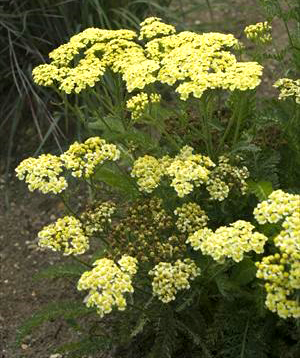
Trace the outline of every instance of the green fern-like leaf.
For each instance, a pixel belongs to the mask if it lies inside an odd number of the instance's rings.
[[[201,357],[206,358],[212,358],[210,351],[206,344],[205,340],[202,338],[206,336],[207,324],[204,317],[200,311],[193,309],[185,311],[183,315],[177,321],[177,329],[180,331],[188,338],[192,341],[195,347],[199,347],[201,350]],[[192,352],[193,347],[191,347]]]
[[[172,358],[172,354],[175,350],[177,340],[177,336],[176,321],[174,317],[172,309],[168,307],[164,307],[162,311],[162,317],[158,320],[156,330],[156,336],[153,347],[150,352],[146,357],[149,358]]]
[[[19,345],[24,337],[32,332],[32,330],[36,328],[46,322],[52,320],[60,318],[67,319],[74,318],[86,315],[94,311],[93,309],[87,307],[80,302],[72,301],[64,301],[50,304],[45,307],[39,311],[35,313],[21,325],[17,331],[16,340],[16,344]]]
[[[100,337],[86,337],[76,342],[70,342],[60,346],[57,350],[58,353],[67,353],[69,358],[81,358],[86,355],[90,354],[94,354],[98,353],[102,351],[106,351],[111,348],[111,340],[106,336],[102,336]]]
[[[234,358],[238,357],[243,358],[268,358],[270,333],[273,331],[270,328],[266,329],[268,321],[257,319],[254,313],[254,307],[242,300],[229,302],[224,301],[219,306],[214,318],[214,330],[219,332],[216,336],[218,339],[217,343],[212,349],[216,358]]]
[[[67,277],[76,278],[81,276],[83,272],[87,270],[88,269],[84,266],[79,264],[65,264],[61,265],[58,265],[50,266],[34,275],[33,279],[45,279],[43,278],[53,279]]]

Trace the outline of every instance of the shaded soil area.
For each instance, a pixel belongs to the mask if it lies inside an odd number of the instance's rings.
[[[62,208],[57,201],[35,193],[29,193],[27,189],[23,183],[16,183],[13,179],[8,188],[11,200],[9,208],[5,207],[3,198],[5,193],[3,187],[1,192],[0,211],[0,260],[1,264],[0,283],[0,358],[23,358],[27,357],[48,358],[60,358],[64,356],[54,356],[55,350],[58,346],[75,338],[73,333],[61,319],[51,323],[45,323],[22,340],[20,347],[15,346],[16,333],[23,321],[45,305],[57,301],[76,299],[76,289],[72,282],[55,280],[35,280],[34,275],[41,269],[65,260],[61,256],[50,251],[42,251],[38,248],[36,236],[41,227],[56,219],[62,212]]]

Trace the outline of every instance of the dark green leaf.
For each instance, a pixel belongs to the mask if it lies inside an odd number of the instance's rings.
[[[250,192],[256,195],[257,198],[261,201],[266,200],[273,190],[272,183],[267,181],[263,181],[255,182],[251,180],[250,179],[247,183]]]
[[[234,282],[240,285],[246,285],[254,279],[256,274],[257,269],[254,263],[251,259],[246,258],[235,266],[234,267],[232,271],[231,278]]]

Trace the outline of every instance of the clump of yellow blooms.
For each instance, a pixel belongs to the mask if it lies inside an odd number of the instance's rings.
[[[266,305],[270,310],[277,313],[280,317],[285,318],[291,317],[300,318],[300,304],[298,294],[300,287],[300,195],[295,195],[286,193],[280,190],[275,190],[268,198],[268,200],[261,202],[254,211],[255,216],[259,223],[263,224],[267,222],[272,223],[276,223],[282,220],[282,229],[278,235],[274,238],[274,244],[279,249],[279,253],[263,257],[262,261],[256,263],[258,269],[257,273],[257,277],[266,281],[265,286],[267,292]]]
[[[192,233],[196,231],[201,229],[207,225],[208,217],[198,204],[192,202],[188,203],[184,203],[181,207],[177,207],[174,213],[178,218],[176,222],[176,225],[179,231],[185,233]]]
[[[193,148],[186,146],[181,149],[179,154],[174,159],[168,167],[166,167],[166,173],[172,178],[171,185],[175,190],[179,197],[184,197],[183,196],[192,192],[195,186],[197,187],[204,183],[208,181],[211,167],[216,165],[211,161],[209,157],[204,156],[200,154],[193,154]]]
[[[274,87],[278,88],[280,90],[279,99],[280,100],[284,100],[288,97],[292,97],[295,98],[296,103],[300,104],[300,79],[294,80],[287,78],[281,78],[274,83]]]
[[[218,164],[212,171],[209,179],[207,185],[207,189],[212,199],[221,201],[228,197],[230,190],[235,188],[240,190],[241,194],[244,195],[247,191],[247,185],[246,180],[249,176],[249,170],[244,166],[240,167],[231,165],[229,162],[229,158],[225,156],[221,156],[219,159]],[[235,159],[240,159],[239,157]]]
[[[293,213],[299,211],[300,203],[300,196],[292,194],[287,193],[281,190],[276,190],[269,195],[268,199],[258,204],[253,213],[255,218],[260,224],[271,223],[276,223],[285,218],[289,216]]]
[[[226,157],[220,157],[218,167],[209,157],[198,154],[193,154],[193,147],[186,146],[181,149],[179,154],[173,158],[166,156],[160,159],[147,155],[138,158],[134,163],[131,175],[136,178],[141,191],[151,193],[154,189],[158,187],[163,176],[169,177],[171,180],[170,186],[174,188],[180,198],[194,191],[194,187],[198,187],[204,183],[212,199],[223,201],[228,195],[230,190],[234,188],[239,188],[243,195],[246,193],[247,187],[246,180],[250,174],[245,166],[240,168],[229,164],[229,159]]]
[[[227,50],[236,46],[239,41],[232,35],[226,35],[218,33],[206,33],[201,35],[190,32],[182,32],[177,35],[173,35],[150,41],[146,47],[148,54],[153,58],[160,59],[160,69],[157,76],[158,81],[171,85],[178,84],[175,91],[179,93],[182,100],[187,100],[190,94],[199,99],[207,89],[213,89],[218,88],[232,91],[236,89],[241,90],[253,89],[259,85],[262,72],[262,66],[255,62],[237,62],[236,57]]]
[[[54,251],[62,251],[64,255],[77,255],[82,254],[89,249],[89,242],[88,238],[85,234],[83,226],[81,222],[76,218],[72,216],[67,216],[60,218],[55,222],[43,228],[38,234],[39,242],[39,246],[49,248]]]
[[[161,160],[155,158],[152,156],[146,155],[139,158],[135,161],[131,172],[131,176],[137,178],[137,183],[142,191],[150,193],[159,185],[161,177],[165,174],[164,168],[163,168]]]
[[[272,41],[272,37],[271,33],[272,27],[266,20],[265,22],[261,22],[251,25],[247,26],[244,30],[246,37],[252,41],[255,42],[259,43],[264,44],[268,43]]]
[[[176,30],[174,26],[163,23],[161,18],[156,17],[150,17],[143,21],[140,25],[140,33],[139,40],[150,40],[154,38],[162,35],[165,36],[173,34],[177,33],[176,32]]]
[[[210,33],[198,34],[186,31],[176,34],[174,26],[163,23],[159,18],[151,17],[142,22],[139,39],[146,39],[148,43],[144,46],[135,42],[138,36],[135,32],[127,30],[105,30],[94,28],[89,28],[71,38],[69,42],[60,46],[49,54],[53,62],[38,66],[33,71],[33,78],[36,83],[45,86],[50,86],[57,83],[59,89],[68,93],[74,92],[78,93],[88,87],[92,87],[100,80],[106,69],[110,69],[114,72],[121,74],[129,92],[138,89],[142,89],[149,84],[159,82],[174,85],[182,100],[186,100],[191,93],[199,99],[205,90],[217,88],[226,89],[232,91],[236,89],[243,90],[254,89],[260,82],[260,77],[262,73],[262,66],[255,62],[238,62],[235,56],[229,52],[229,48],[235,48],[239,41],[232,36],[219,33]]]
[[[152,270],[148,271],[150,276],[154,276],[152,281],[153,293],[160,300],[165,303],[175,300],[176,294],[179,290],[190,289],[190,281],[195,279],[196,277],[200,275],[201,271],[196,265],[194,261],[190,259],[186,259],[183,261],[178,259],[174,264],[167,262],[161,262],[155,266]]]
[[[208,228],[201,229],[189,236],[187,243],[190,243],[194,250],[201,250],[203,254],[212,256],[214,260],[218,261],[220,263],[224,263],[226,258],[232,258],[233,261],[237,262],[242,261],[245,253],[253,250],[257,253],[262,253],[264,250],[264,246],[267,240],[267,237],[260,233],[256,232],[253,233],[254,226],[248,222],[243,220],[239,220],[227,226],[220,226],[215,232]]]
[[[126,102],[126,106],[129,111],[131,111],[131,118],[134,120],[141,118],[142,116],[147,110],[151,104],[155,103],[159,103],[161,99],[161,95],[155,93],[151,93],[149,96],[146,92],[142,92],[132,97]]]
[[[88,178],[94,174],[95,167],[100,164],[107,160],[116,161],[120,157],[120,152],[115,145],[111,144],[107,144],[105,140],[98,137],[91,137],[83,143],[76,142],[71,145],[68,150],[61,155],[61,159],[67,169],[71,170],[73,177],[81,177]]]
[[[68,185],[66,179],[60,175],[63,171],[63,164],[62,160],[58,157],[50,154],[43,154],[36,158],[28,158],[22,161],[16,169],[15,168],[17,179],[24,180],[28,184],[29,191],[39,190],[43,193],[52,193],[57,194],[61,192],[66,189]]]
[[[106,225],[111,223],[111,217],[116,210],[116,204],[111,201],[107,201],[93,206],[84,211],[81,215],[82,222],[84,223],[84,228],[87,235],[91,236],[95,233],[99,232],[103,232]]]
[[[124,255],[118,262],[118,265],[112,260],[105,258],[99,259],[93,263],[94,268],[90,271],[84,272],[79,281],[77,286],[78,290],[89,290],[89,293],[85,300],[87,307],[97,307],[97,313],[102,317],[106,314],[110,313],[114,307],[121,311],[125,310],[127,305],[125,295],[127,293],[133,293],[134,289],[132,285],[132,279],[137,271],[137,260],[132,257]]]
[[[214,166],[214,163],[207,157],[200,154],[193,154],[193,148],[186,146],[181,149],[180,154],[172,158],[166,156],[160,159],[157,159],[148,155],[138,158],[134,163],[131,175],[138,178],[137,182],[141,190],[150,193],[158,186],[163,175],[167,175],[172,179],[170,184],[176,191],[179,197],[183,197],[184,195],[188,194],[193,190],[194,186],[199,186],[208,180],[210,170],[209,168]]]

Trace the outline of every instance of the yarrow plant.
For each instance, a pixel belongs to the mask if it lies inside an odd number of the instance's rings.
[[[90,93],[89,101],[97,93],[109,93],[102,105],[113,109],[89,124],[89,128],[98,128],[102,134],[72,144],[59,156],[44,154],[37,158],[26,158],[16,169],[17,177],[28,184],[29,189],[57,195],[66,205],[67,215],[44,227],[38,234],[40,246],[61,253],[80,264],[77,286],[78,291],[89,291],[81,300],[90,311],[103,318],[110,313],[113,335],[127,345],[138,335],[142,345],[151,345],[149,357],[174,357],[193,339],[187,354],[192,357],[204,353],[208,356],[225,357],[224,349],[217,355],[215,347],[206,348],[203,338],[210,342],[211,329],[217,337],[228,335],[230,316],[240,317],[243,347],[232,357],[245,356],[241,352],[252,349],[247,342],[263,332],[262,315],[273,321],[272,312],[282,318],[299,318],[299,220],[300,196],[279,189],[274,191],[271,183],[253,175],[257,161],[242,157],[246,147],[252,155],[260,151],[255,140],[247,142],[256,129],[252,107],[255,91],[261,80],[262,66],[256,62],[239,62],[234,53],[239,47],[238,40],[231,34],[211,33],[177,32],[174,26],[166,24],[159,18],[151,17],[142,22],[139,34],[130,30],[106,30],[91,28],[84,30],[50,53],[51,63],[38,66],[33,71],[34,82],[43,86],[53,86],[67,94]],[[268,24],[263,24],[247,30],[248,37],[257,40],[260,35],[267,42]],[[72,200],[73,188],[88,192],[85,205],[74,207]],[[101,324],[97,318],[89,332],[94,332]],[[92,108],[89,118],[101,113]],[[114,92],[110,92],[112,84],[121,86]],[[263,308],[257,309],[257,301],[266,303]],[[261,286],[261,279],[266,281],[264,291]],[[94,342],[89,335],[87,341]]]

